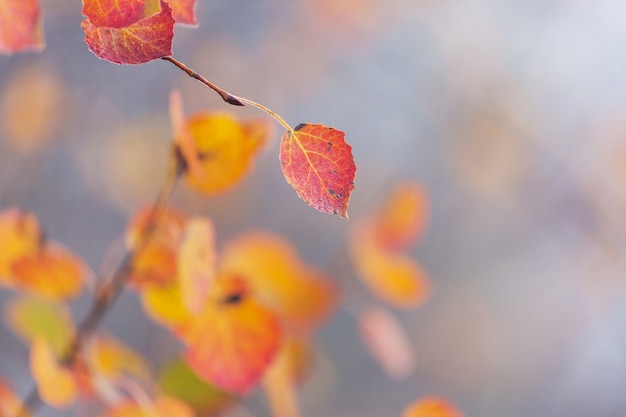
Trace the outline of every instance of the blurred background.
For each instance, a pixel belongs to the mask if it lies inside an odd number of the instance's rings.
[[[447,397],[468,416],[626,416],[626,114],[626,2],[614,0],[294,0],[288,1],[198,0],[198,29],[176,28],[173,55],[228,91],[265,104],[291,123],[314,122],[333,125],[347,132],[358,167],[349,213],[352,220],[372,212],[399,180],[419,180],[429,191],[431,211],[428,231],[411,253],[429,273],[433,288],[431,298],[419,310],[394,312],[405,327],[418,359],[416,369],[407,380],[390,380],[362,346],[352,311],[370,300],[346,267],[344,307],[324,326],[316,342],[320,353],[314,377],[303,387],[302,402],[304,416],[396,417],[413,400],[431,394]],[[0,209],[15,206],[35,212],[52,238],[68,246],[96,269],[112,242],[119,238],[131,213],[152,200],[164,176],[171,131],[167,99],[172,88],[181,88],[188,115],[201,109],[230,110],[242,118],[264,116],[254,109],[228,107],[219,97],[166,62],[157,61],[136,67],[114,65],[92,56],[83,41],[81,6],[76,0],[43,0],[46,49],[42,52],[0,57]],[[251,228],[267,229],[291,239],[307,261],[324,268],[342,253],[352,223],[309,209],[284,181],[278,161],[279,125],[273,139],[245,181],[220,197],[206,198],[183,186],[176,193],[173,204],[191,213],[208,215],[215,221],[220,244]],[[147,356],[156,365],[170,354],[167,332],[144,318],[136,294],[126,292],[103,324],[125,342]],[[27,350],[4,328],[0,328],[0,372],[22,394],[29,390]],[[270,415],[258,393],[243,402],[254,416]],[[87,296],[73,303],[80,318],[89,304]],[[67,415],[47,408],[42,416]],[[0,301],[7,301],[10,293],[2,291]]]

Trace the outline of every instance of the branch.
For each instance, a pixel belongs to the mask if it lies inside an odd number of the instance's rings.
[[[85,344],[92,336],[115,301],[123,291],[124,287],[133,267],[133,260],[144,251],[151,240],[161,220],[177,182],[184,170],[180,159],[174,154],[166,179],[152,207],[153,215],[150,219],[148,224],[141,232],[138,238],[125,254],[112,277],[102,285],[97,288],[93,302],[87,314],[79,324],[70,342],[69,347],[61,359],[61,364],[67,368],[71,368],[76,362]],[[27,417],[35,413],[43,403],[36,384],[24,399],[16,417]]]

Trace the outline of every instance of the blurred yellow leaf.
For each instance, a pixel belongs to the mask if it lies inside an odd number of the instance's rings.
[[[28,344],[31,344],[35,338],[42,337],[50,343],[56,355],[60,357],[68,346],[74,331],[74,326],[68,309],[58,304],[45,300],[37,298],[23,296],[12,299],[6,307],[5,312],[5,319],[8,326],[21,338]]]
[[[212,222],[207,218],[196,217],[189,220],[186,225],[185,232],[178,254],[178,281],[184,306],[192,315],[200,312],[206,299],[210,286],[214,279],[216,274],[217,255],[215,249],[215,232]]]
[[[64,368],[59,364],[51,344],[44,337],[36,337],[33,342],[31,348],[30,364],[31,372],[36,383],[41,397],[43,401],[52,406],[58,408],[64,408],[70,405],[75,399],[77,392],[77,387],[72,374],[70,370]]]
[[[237,393],[245,393],[255,386],[281,346],[282,340],[282,331],[278,319],[264,307],[251,298],[242,280],[235,277],[220,276],[212,288],[210,300],[204,306],[203,310],[199,315],[193,316],[176,330],[177,335],[189,346],[184,358],[198,375],[220,388]]]
[[[176,282],[168,285],[158,286],[153,286],[145,288],[141,291],[141,297],[144,309],[150,318],[159,323],[167,327],[172,327],[183,322],[188,319],[189,313],[183,303],[180,288]]]
[[[307,330],[326,317],[334,305],[335,299],[335,288],[322,273],[305,263],[288,241],[276,235],[261,231],[248,233],[230,242],[221,255],[220,273],[242,277],[250,286],[251,293],[260,301],[275,311],[294,330]]]
[[[160,396],[151,404],[138,404],[129,401],[117,404],[106,413],[104,417],[195,417],[192,409],[185,403],[175,398],[164,396]]]
[[[249,169],[254,157],[267,140],[269,132],[269,125],[267,121],[255,120],[241,123],[228,113],[217,113],[203,112],[195,115],[188,119],[187,126],[193,138],[195,150],[200,161],[200,167],[196,169],[187,169],[185,177],[190,186],[206,194],[212,195],[224,191],[238,183]]]
[[[12,264],[23,257],[36,253],[40,246],[42,241],[42,233],[37,219],[31,214],[22,212],[17,209],[8,209],[0,212],[0,246],[3,250],[0,250],[0,284],[12,286],[15,282],[15,278],[12,274]]]
[[[297,394],[297,384],[308,370],[311,363],[311,352],[308,343],[302,340],[291,338],[285,341],[279,353],[267,371],[264,377],[263,385],[271,407],[274,417],[298,417],[301,415],[298,403]]]
[[[66,89],[62,82],[49,68],[45,68],[33,66],[25,68],[21,67],[16,68],[6,84],[0,100],[0,131],[13,149],[24,153],[36,151],[47,145],[57,135],[65,116],[67,104]]]
[[[147,377],[149,374],[148,367],[141,356],[117,340],[112,337],[99,335],[93,339],[86,349],[85,357],[90,369],[98,375],[111,380],[114,380],[123,375],[130,374],[139,377]]]

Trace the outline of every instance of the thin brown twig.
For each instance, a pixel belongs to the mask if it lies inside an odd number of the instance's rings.
[[[180,69],[186,73],[191,77],[196,79],[212,89],[221,96],[224,101],[230,104],[238,106],[244,106],[244,104],[239,97],[236,96],[219,87],[181,62],[177,60],[171,56],[167,56],[160,58],[170,62]]]
[[[75,365],[84,345],[93,335],[112,305],[122,292],[133,267],[133,259],[144,251],[157,229],[177,182],[183,171],[179,158],[174,156],[166,179],[152,207],[153,214],[148,225],[142,230],[138,238],[125,254],[112,277],[96,290],[93,302],[87,314],[79,324],[70,342],[69,347],[61,359],[61,364],[68,369]],[[24,399],[15,417],[27,417],[36,412],[43,403],[36,384]]]

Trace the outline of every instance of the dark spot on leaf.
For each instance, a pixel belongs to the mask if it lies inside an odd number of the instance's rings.
[[[305,123],[300,123],[302,124],[298,124],[294,129],[294,131],[298,131],[305,127],[306,127],[307,124]]]
[[[234,293],[228,295],[223,299],[221,301],[222,304],[227,305],[234,305],[240,303],[243,299],[243,293]]]
[[[328,193],[331,195],[334,195],[335,193],[336,192],[332,189],[328,189]]]
[[[327,143],[328,145],[327,150],[328,152],[331,151],[333,145],[332,142],[328,141]]]

